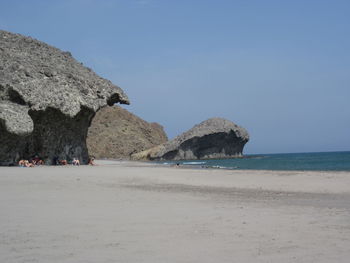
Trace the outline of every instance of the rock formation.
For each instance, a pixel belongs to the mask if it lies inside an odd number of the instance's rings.
[[[117,102],[127,104],[129,103],[128,98],[120,88],[114,85],[109,81],[98,76],[91,70],[75,60],[69,52],[65,52],[32,38],[0,30],[0,165],[9,165],[15,163],[21,158],[29,159],[36,154],[50,164],[54,157],[70,160],[75,157],[79,158],[81,162],[86,162],[88,158],[86,139],[88,128],[92,118],[99,109],[107,105],[112,105]]]
[[[161,145],[153,148],[133,155],[132,158],[136,160],[184,160],[203,159],[226,158],[238,157],[242,155],[244,145],[248,142],[249,138],[248,132],[243,128],[227,120],[220,118],[211,118],[195,126],[188,131],[178,136],[172,140]]]
[[[156,123],[149,123],[141,119],[135,115],[118,106],[102,108],[95,116],[88,131],[87,144],[89,151],[89,153],[97,158],[116,158],[129,159],[131,154],[142,151],[161,144],[167,141],[167,137],[162,126]]]

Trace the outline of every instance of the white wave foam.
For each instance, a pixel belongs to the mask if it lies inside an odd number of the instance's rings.
[[[238,167],[237,166],[229,167],[214,165],[216,166],[211,166],[212,168],[223,169],[229,169],[229,170],[233,169],[237,169]]]
[[[206,162],[185,162],[181,164],[185,165],[199,165],[206,164]]]

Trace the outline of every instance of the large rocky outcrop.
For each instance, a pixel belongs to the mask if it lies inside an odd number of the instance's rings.
[[[116,158],[129,159],[131,154],[145,150],[161,144],[167,141],[167,137],[162,126],[156,123],[149,123],[124,109],[118,106],[102,108],[95,116],[89,129],[87,140],[87,144],[89,151],[89,153],[97,158]]]
[[[226,158],[238,157],[242,155],[244,145],[248,142],[249,138],[248,132],[243,128],[230,121],[220,118],[211,118],[195,126],[188,131],[178,136],[172,140],[154,148],[132,155],[132,158],[136,160],[184,160],[203,159]]]
[[[90,69],[84,66],[73,58],[69,52],[65,52],[32,38],[3,31],[0,31],[0,165],[7,165],[15,163],[21,158],[29,159],[36,154],[50,164],[55,156],[65,159],[79,158],[82,162],[86,162],[88,158],[86,139],[88,128],[92,118],[99,109],[107,105],[112,105],[117,102],[128,104],[128,98],[120,88],[114,85],[109,81],[98,76]]]

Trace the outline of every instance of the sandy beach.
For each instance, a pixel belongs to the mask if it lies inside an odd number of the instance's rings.
[[[237,170],[195,169],[158,166],[146,163],[115,161],[98,161],[98,166],[37,167],[33,168],[0,167],[0,262],[12,263],[33,262],[211,262],[350,262],[350,172],[247,171]]]

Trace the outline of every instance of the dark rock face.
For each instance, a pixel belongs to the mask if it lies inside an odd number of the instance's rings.
[[[112,105],[117,102],[127,104],[129,103],[128,98],[120,88],[114,85],[109,81],[98,76],[90,69],[85,67],[73,58],[69,52],[65,52],[29,37],[0,30],[0,165],[8,165],[16,163],[20,158],[29,159],[35,155],[44,159],[47,163],[51,163],[54,157],[70,160],[77,157],[82,162],[86,162],[88,158],[86,139],[88,128],[93,117],[98,110],[107,105]]]
[[[118,106],[114,106],[112,107],[106,107],[97,112],[92,122],[88,132],[87,142],[89,153],[97,158],[129,159],[131,154],[145,150],[161,144],[167,141],[167,137],[162,126],[156,123],[149,123],[124,109]]]
[[[172,140],[164,144],[149,150],[133,155],[133,159],[166,160],[184,160],[203,159],[226,158],[238,157],[242,155],[244,145],[248,142],[249,138],[248,132],[243,128],[227,120],[220,118],[211,118],[195,126],[188,131],[178,136]]]

